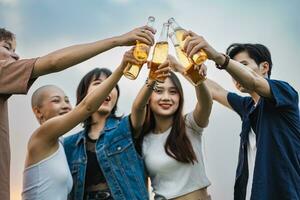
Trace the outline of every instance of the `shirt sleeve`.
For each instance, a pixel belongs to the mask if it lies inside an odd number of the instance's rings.
[[[227,96],[227,99],[230,105],[233,109],[234,111],[238,113],[241,118],[243,118],[245,113],[246,113],[246,101],[247,97],[243,97],[231,92],[229,92]]]
[[[275,107],[280,108],[286,107],[284,108],[298,106],[298,103],[299,99],[297,91],[287,83],[283,81],[282,81],[267,79],[268,82],[270,87],[271,92],[273,96],[273,100]]]
[[[33,70],[34,65],[37,59],[38,58],[33,58],[35,59],[26,59],[20,60],[13,62],[2,62],[0,65],[0,94],[4,95],[15,94],[26,94],[31,86],[35,79],[31,79],[31,74]]]
[[[191,112],[185,115],[185,123],[187,127],[188,128],[192,130],[193,133],[194,131],[194,133],[202,135],[204,128],[203,128],[199,126],[198,125],[195,120],[193,114],[193,112]]]

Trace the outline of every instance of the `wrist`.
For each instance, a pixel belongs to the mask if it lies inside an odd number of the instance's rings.
[[[216,67],[221,70],[224,69],[226,69],[229,63],[230,59],[230,57],[228,55],[224,54],[220,54],[220,57],[219,55],[217,59],[216,57],[215,63]]]
[[[157,84],[156,80],[155,80],[148,78],[147,78],[145,82],[146,87],[152,90],[156,90]]]
[[[220,65],[224,64],[226,58],[225,58],[224,54],[220,53],[218,53],[218,55],[213,59],[216,64]]]
[[[114,41],[112,41],[115,47],[116,46],[124,46],[124,42],[122,41],[122,37],[120,36],[116,36],[111,39]]]

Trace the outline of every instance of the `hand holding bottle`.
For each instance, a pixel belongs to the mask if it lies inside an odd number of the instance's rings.
[[[178,62],[174,56],[170,55],[168,55],[167,61],[169,62],[169,66],[173,71],[178,72],[184,75],[185,75],[186,71],[185,73],[185,69],[183,65]]]
[[[191,31],[190,31],[183,33],[183,41],[186,37],[187,38],[185,43],[184,46],[184,51],[186,52],[187,56],[191,58],[195,53],[202,49],[204,50],[208,57],[208,59],[212,60],[216,62],[221,55],[222,58],[222,54],[218,52],[202,37]],[[188,37],[189,36],[191,37]]]
[[[150,80],[161,80],[161,82],[165,80],[169,75],[170,77],[170,71],[172,70],[170,61],[168,60],[169,59],[165,60],[165,62],[161,63],[157,68],[154,73],[156,74],[155,78],[154,78],[150,76],[149,77]],[[151,66],[151,62],[147,62],[149,68]]]
[[[141,65],[143,65],[145,62],[138,61],[137,58],[136,60],[133,54],[134,48],[133,46],[132,48],[124,53],[123,58],[121,62],[120,66],[122,69],[123,70],[125,69],[128,64]]]
[[[118,37],[119,39],[120,46],[129,46],[136,45],[137,41],[148,45],[151,46],[154,44],[154,35],[156,31],[153,28],[146,25],[138,28],[133,29],[133,30]]]

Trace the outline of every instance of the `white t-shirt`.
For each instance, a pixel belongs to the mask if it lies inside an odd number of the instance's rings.
[[[257,149],[256,144],[256,136],[253,130],[251,129],[249,133],[249,140],[247,146],[247,150],[248,168],[249,173],[248,180],[246,195],[246,200],[250,200],[252,187],[253,180],[253,176],[255,163],[256,153]]]
[[[166,140],[172,128],[169,128],[166,132],[158,134],[150,133],[144,138],[142,150],[147,170],[151,180],[153,191],[156,195],[161,195],[168,199],[184,195],[199,189],[209,186],[210,182],[206,176],[202,152],[202,136],[203,128],[199,127],[194,120],[192,112],[186,115],[185,121],[186,127],[186,132],[191,142],[198,161],[193,164],[182,163],[167,155],[164,148]]]

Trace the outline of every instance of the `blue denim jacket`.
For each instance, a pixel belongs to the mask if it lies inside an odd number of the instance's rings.
[[[143,160],[136,151],[132,137],[131,128],[128,116],[121,119],[110,117],[106,120],[105,126],[101,133],[99,138],[96,143],[96,150],[97,158],[113,197],[116,200],[145,200],[149,199],[146,184],[146,180]],[[85,174],[86,174],[87,158],[85,149],[86,131],[84,129],[78,133],[70,136],[64,139],[64,146],[69,166],[73,179],[73,187],[68,199],[71,200],[82,200],[84,196]]]

